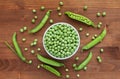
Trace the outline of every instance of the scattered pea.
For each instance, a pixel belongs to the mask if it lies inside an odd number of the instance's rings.
[[[37,47],[37,51],[40,51],[42,49],[38,48]]]
[[[35,23],[35,19],[32,19],[31,23],[32,21],[33,25]]]
[[[89,7],[85,5],[83,8],[83,10],[87,10],[88,8]]]
[[[39,65],[37,67],[39,70],[41,66]]]
[[[28,48],[24,48],[25,51],[28,51]]]
[[[26,40],[26,38],[22,38],[22,41],[25,42]]]
[[[106,16],[106,12],[102,12],[102,15],[103,17]]]
[[[103,53],[104,51],[104,49],[102,47],[100,50],[100,53]]]
[[[26,25],[25,27],[24,25],[23,30],[26,31],[27,29]]]
[[[79,59],[79,57],[76,57],[75,60],[78,61]]]
[[[87,67],[84,67],[84,71],[88,70],[87,69]]]
[[[88,33],[86,33],[86,37],[87,37],[91,34]]]
[[[78,77],[80,77],[80,74],[75,75]]]
[[[63,14],[60,12],[57,14],[60,16]]]
[[[27,63],[32,64],[32,60],[28,60],[30,61]]]
[[[66,68],[65,71],[68,72],[70,70]]]
[[[70,78],[70,74],[69,76],[67,73],[66,78]]]
[[[42,11],[46,9],[45,8],[44,6],[40,6],[42,7],[40,8]]]
[[[73,68],[74,68],[78,65],[75,64],[73,64]]]
[[[93,36],[92,39],[93,40],[96,38]]]
[[[34,39],[34,42],[37,42],[38,40],[39,39]]]
[[[97,60],[100,64],[102,61],[102,60],[100,56],[97,56]]]
[[[83,32],[83,28],[79,28],[80,33],[82,30]]]
[[[37,20],[38,18],[38,16],[34,16],[34,19]]]
[[[102,22],[97,23],[100,25],[102,25]]]
[[[25,31],[22,29],[20,29],[21,34],[23,32]]]
[[[33,41],[35,42],[33,42],[34,46],[37,45],[37,42]]]
[[[96,39],[97,35],[97,34],[95,34],[94,36]]]
[[[33,50],[31,50],[31,54],[34,54],[36,52]]]
[[[51,19],[49,20],[50,24],[53,24],[54,23],[53,19]]]
[[[31,43],[30,46],[34,46],[34,43]]]
[[[33,9],[32,12],[35,13],[37,12],[36,9]]]
[[[101,13],[99,12],[95,15],[98,17],[102,16],[101,15]]]
[[[61,0],[59,3],[60,6],[63,6],[64,4]]]
[[[59,7],[57,7],[57,11],[60,11],[62,9]]]
[[[99,25],[98,23],[97,28],[100,29],[101,27],[100,23]]]

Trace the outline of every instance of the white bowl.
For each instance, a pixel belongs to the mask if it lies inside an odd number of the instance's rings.
[[[80,44],[80,37],[78,31],[74,28],[75,27],[67,23],[63,22],[59,22],[54,24],[53,24],[48,28],[47,29],[44,34],[43,39],[43,44],[44,48],[48,55],[55,59],[62,60],[63,60],[67,59],[71,57],[78,51]],[[78,37],[79,43],[78,41],[78,46],[74,52],[72,52],[74,53],[69,56],[64,58],[59,58],[52,55],[46,50],[44,42],[44,38],[46,34],[47,31],[52,27],[56,25],[58,25],[59,24],[63,24],[68,25],[73,28],[76,32],[79,38]]]

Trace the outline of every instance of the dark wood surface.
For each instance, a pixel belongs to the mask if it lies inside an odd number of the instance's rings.
[[[63,75],[64,77],[67,73],[68,74],[70,75],[70,79],[78,79],[76,75],[77,73],[81,74],[79,79],[120,79],[120,0],[64,0],[64,5],[61,9],[61,11],[63,15],[59,18],[58,13],[56,10],[57,6],[58,8],[58,2],[61,0],[0,0],[0,79],[58,79],[57,77],[42,68],[38,70],[36,67],[38,63],[39,64],[42,63],[38,61],[34,55],[30,54],[30,49],[35,49],[39,47],[41,48],[41,52],[40,53],[46,57],[49,57],[46,53],[43,47],[42,42],[42,37],[46,29],[50,26],[49,22],[47,22],[45,26],[42,29],[42,30],[37,33],[33,35],[28,34],[28,32],[22,33],[18,32],[20,31],[18,30],[24,26],[27,26],[29,30],[37,25],[44,15],[47,10],[52,9],[53,11],[50,17],[50,18],[54,20],[55,24],[57,22],[66,22],[71,24],[75,26],[76,29],[80,29],[78,28],[81,27],[84,29],[83,32],[79,33],[81,37],[81,44],[79,49],[77,53],[71,58],[67,60],[61,61],[61,62],[65,63],[66,66],[69,70],[69,72],[65,72],[65,68],[58,68],[58,69]],[[34,64],[30,65],[24,63],[5,46],[4,41],[6,40],[11,44],[12,44],[11,37],[14,32],[17,32],[17,39],[20,45],[24,55],[29,59],[33,59],[33,63]],[[65,10],[66,11],[72,11],[76,13],[84,15],[88,17],[93,20],[96,25],[99,21],[103,22],[103,25],[101,29],[96,29],[91,27],[87,27],[86,25],[76,21],[70,19],[64,15]],[[90,41],[92,36],[95,34],[99,34],[102,30],[107,23],[109,25],[107,29],[107,35],[103,41],[99,44],[93,48],[83,53],[79,51],[81,51],[81,47]],[[88,64],[88,70],[86,71],[81,71],[75,72],[72,67],[73,62],[74,63],[79,63],[85,59],[88,54],[88,53],[91,50],[94,52],[93,55],[92,61]],[[104,12],[102,11],[107,11],[107,16],[103,18],[103,17],[96,18],[96,14],[98,12]],[[37,46],[33,47],[30,47],[30,42],[32,42],[34,38],[38,38],[39,41]],[[33,15],[38,15],[38,19],[35,24],[31,24],[31,19],[35,16]],[[96,57],[99,55],[102,57],[103,61],[100,65],[96,60]],[[83,11],[82,7],[85,5],[89,6],[87,11]],[[42,6],[43,4],[46,8],[45,11],[40,11],[40,6]],[[80,58],[79,62],[75,62],[75,57],[77,56],[81,57]],[[100,48],[104,48],[104,53],[100,54],[99,51]],[[37,10],[37,14],[32,14],[32,9],[36,9]],[[27,40],[24,44],[21,40],[24,36]],[[23,49],[27,46],[29,50],[26,53]],[[86,33],[89,32],[91,36],[87,37],[85,36],[85,32]],[[65,79],[63,78],[58,78],[61,79]]]

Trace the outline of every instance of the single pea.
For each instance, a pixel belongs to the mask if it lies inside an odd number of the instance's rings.
[[[42,7],[40,8],[42,11],[46,9],[45,8],[44,6],[40,6]]]
[[[53,24],[54,23],[53,19],[51,19],[49,20],[50,24]]]
[[[80,74],[75,75],[78,77],[80,77]]]
[[[79,57],[76,57],[75,60],[78,61],[79,59]]]
[[[64,4],[61,0],[59,3],[60,6],[63,6]]]
[[[26,38],[22,38],[22,41],[25,42],[26,40]]]
[[[100,23],[99,25],[98,23],[97,28],[100,29],[101,27]]]
[[[96,16],[99,17],[101,16],[101,13],[99,12],[97,12]]]
[[[86,65],[84,68],[84,71],[88,70],[87,69]]]
[[[85,5],[83,8],[83,10],[87,10],[88,8],[89,7]]]
[[[32,19],[31,23],[32,21],[33,25],[35,23],[35,19]]]
[[[86,33],[86,37],[87,37],[91,34],[88,33]]]
[[[69,76],[67,73],[66,78],[70,78],[70,74]]]
[[[73,64],[73,68],[77,66],[76,64]]]
[[[24,48],[25,51],[28,51],[28,48]]]
[[[57,14],[60,16],[63,14],[60,12]]]
[[[83,29],[82,27],[80,28],[79,29],[80,32],[84,30]]]
[[[30,46],[34,46],[34,45],[33,41],[30,45]]]
[[[39,70],[41,66],[39,65],[37,67]]]
[[[31,54],[34,54],[36,52],[33,50],[31,50]]]
[[[38,42],[38,39],[34,39],[34,42]]]
[[[94,36],[96,39],[97,35],[97,34],[95,34]]]
[[[102,22],[97,23],[100,25],[102,25]]]
[[[30,60],[28,62],[29,64],[33,64],[31,63],[34,61]]]
[[[37,51],[40,51],[42,49],[38,48],[37,47]]]
[[[26,31],[27,29],[26,25],[25,27],[24,25],[23,30]]]
[[[59,7],[57,7],[57,11],[60,11],[62,9]]]
[[[38,18],[38,16],[34,16],[34,19],[37,20]]]
[[[34,46],[37,45],[37,42],[35,41],[33,42]]]
[[[25,31],[22,29],[20,29],[21,34],[23,32]]]
[[[65,71],[68,72],[70,70],[66,68]]]
[[[33,9],[32,12],[35,13],[37,12],[36,9]]]
[[[92,39],[93,40],[96,38],[93,36]]]
[[[100,50],[100,53],[103,53],[104,51],[104,49],[102,47]]]
[[[102,15],[103,17],[106,16],[106,12],[102,12]]]

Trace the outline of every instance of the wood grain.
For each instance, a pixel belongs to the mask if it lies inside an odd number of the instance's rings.
[[[52,9],[53,11],[50,17],[50,18],[54,20],[55,24],[57,22],[66,22],[71,24],[75,26],[76,29],[79,29],[81,27],[84,29],[82,33],[79,32],[81,39],[81,44],[79,49],[77,53],[71,58],[67,60],[61,61],[61,62],[65,63],[66,66],[69,70],[69,72],[65,72],[65,68],[57,68],[63,75],[64,77],[66,74],[70,74],[70,78],[68,79],[79,79],[79,78],[75,77],[78,72],[80,74],[80,79],[115,79],[120,79],[120,0],[111,0],[107,1],[103,0],[64,0],[64,6],[62,6],[61,11],[62,15],[60,18],[58,15],[58,11],[57,13],[56,9],[59,5],[58,4],[60,0],[0,0],[0,11],[1,9],[0,16],[0,79],[66,79],[64,78],[58,78],[52,74],[42,68],[38,70],[36,67],[37,67],[37,65],[41,63],[37,60],[35,56],[30,54],[30,49],[35,49],[39,47],[41,48],[41,52],[38,52],[47,57],[51,58],[46,54],[46,53],[43,47],[42,42],[42,37],[46,29],[50,26],[49,22],[48,21],[44,27],[43,27],[41,31],[33,35],[32,34],[28,34],[28,32],[22,33],[18,32],[20,31],[18,30],[24,26],[27,26],[29,30],[30,29],[34,27],[38,24],[44,15],[47,10]],[[24,55],[29,59],[33,59],[33,63],[34,64],[30,65],[24,63],[5,46],[4,41],[6,40],[11,44],[12,44],[11,37],[14,32],[17,32],[17,39],[19,43]],[[103,21],[103,25],[101,29],[96,29],[91,27],[87,27],[87,25],[81,23],[70,19],[64,15],[65,10],[66,11],[72,11],[76,13],[84,15],[88,17],[93,20],[96,24],[101,21],[102,23]],[[104,40],[93,48],[88,51],[85,51],[83,54],[81,51],[81,47],[90,41],[91,41],[91,37],[95,34],[99,34],[102,30],[107,23],[109,26],[107,29],[107,35]],[[90,50],[94,51],[92,60],[88,65],[88,70],[86,71],[81,71],[75,72],[72,67],[73,62],[78,64],[84,60]],[[107,12],[107,16],[103,18],[103,17],[96,18],[96,14],[97,12],[101,12],[102,14],[103,10]],[[33,38],[38,38],[38,45],[34,47],[30,47],[30,43],[35,39]],[[38,15],[38,19],[35,24],[31,24],[31,19],[35,16],[33,15]],[[96,58],[99,54],[102,58],[104,63],[99,64],[96,60]],[[87,11],[83,11],[82,7],[85,5],[89,6]],[[40,11],[40,6],[42,6],[43,4],[46,8],[45,11]],[[101,47],[105,49],[104,53],[100,54],[99,50]],[[21,40],[24,36],[27,40],[24,44]],[[34,14],[32,13],[32,9],[36,9],[38,13]],[[77,62],[74,60],[76,56],[80,57],[79,61]],[[85,32],[86,33],[89,32],[91,36],[87,37],[85,36]],[[26,53],[24,50],[25,47],[28,47],[29,50]]]

